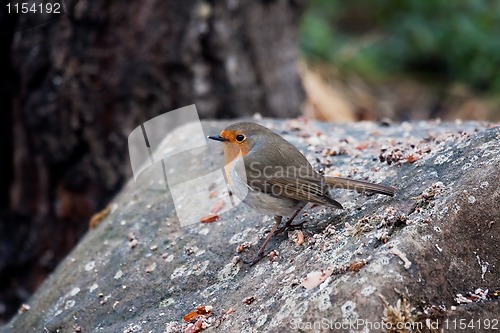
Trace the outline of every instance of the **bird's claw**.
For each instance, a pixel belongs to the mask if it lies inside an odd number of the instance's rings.
[[[288,223],[283,226],[276,231],[275,234],[279,234],[284,232],[287,231],[301,230],[303,229],[303,225],[308,221],[305,221],[295,224]]]
[[[264,257],[263,251],[261,252],[259,251],[253,258],[249,260],[247,259],[242,259],[242,262],[247,265],[252,266],[254,265]]]

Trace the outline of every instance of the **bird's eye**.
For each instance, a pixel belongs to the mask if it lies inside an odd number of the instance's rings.
[[[241,134],[240,134],[236,136],[236,141],[241,142],[245,140],[245,136]]]

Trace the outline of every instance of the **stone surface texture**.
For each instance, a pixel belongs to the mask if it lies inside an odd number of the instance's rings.
[[[241,205],[221,214],[216,222],[192,224],[181,228],[169,192],[150,190],[151,180],[145,177],[130,181],[110,205],[110,213],[95,229],[91,229],[28,303],[29,309],[16,316],[1,332],[195,332],[307,332],[311,331],[380,332],[400,321],[428,333],[438,322],[441,328],[458,328],[459,319],[492,320],[500,320],[500,306],[496,289],[500,288],[500,128],[494,124],[471,122],[444,123],[436,121],[383,125],[370,122],[340,125],[310,122],[300,119],[277,121],[258,119],[260,123],[273,129],[298,147],[318,170],[328,175],[349,177],[395,186],[398,192],[392,197],[334,190],[345,210],[309,206],[299,218],[308,221],[301,231],[275,237],[268,248],[273,254],[251,267],[238,260],[253,255],[273,221]],[[223,166],[222,145],[216,142],[207,142],[207,154],[192,158],[186,165],[215,171]],[[214,193],[206,202],[191,208],[201,217],[209,214],[220,193]],[[211,312],[191,325],[182,320],[184,316],[195,310],[198,305]],[[189,140],[187,125],[166,137],[165,144],[176,145],[176,140]],[[203,122],[205,134],[217,134],[228,122]],[[245,241],[252,245],[243,250]]]

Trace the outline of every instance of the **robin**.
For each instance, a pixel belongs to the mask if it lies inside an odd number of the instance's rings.
[[[296,224],[292,225],[293,220],[307,203],[312,203],[342,209],[342,205],[330,196],[329,191],[335,188],[354,190],[361,192],[367,191],[392,196],[395,192],[395,188],[363,181],[321,175],[314,169],[304,155],[294,146],[279,135],[267,128],[258,124],[249,122],[241,122],[228,126],[217,136],[207,136],[213,140],[224,142],[225,168],[226,176],[233,194],[250,207],[264,214],[274,216],[275,223],[253,260],[245,262],[254,265],[263,255],[267,244],[273,235],[301,225]],[[280,228],[284,216],[290,216],[286,223]]]

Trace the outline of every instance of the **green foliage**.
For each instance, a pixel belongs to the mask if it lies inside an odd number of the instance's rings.
[[[409,72],[428,75],[439,80],[462,82],[477,89],[500,91],[500,2],[485,0],[464,1],[432,0],[423,1],[415,0],[374,0],[370,1],[312,0],[302,22],[300,40],[301,50],[307,58],[331,62],[341,70],[355,71],[365,76],[375,78],[398,73]]]

